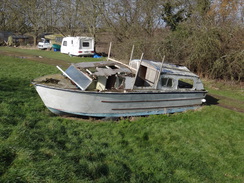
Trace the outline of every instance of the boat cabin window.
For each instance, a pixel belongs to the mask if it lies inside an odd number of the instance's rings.
[[[63,44],[63,46],[67,46],[67,41],[64,41]]]
[[[194,80],[192,79],[182,78],[178,80],[178,88],[180,88],[185,89],[183,88],[188,89],[189,89],[193,88]]]
[[[161,83],[162,87],[172,87],[173,85],[173,79],[171,78],[161,78]]]

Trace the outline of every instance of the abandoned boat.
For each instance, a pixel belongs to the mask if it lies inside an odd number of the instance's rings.
[[[195,109],[201,106],[202,102],[205,102],[205,97],[207,92],[204,88],[200,78],[185,67],[147,60],[139,59],[130,60],[130,64],[126,65],[108,57],[108,61],[92,62],[85,62],[73,64],[65,71],[57,67],[63,74],[55,74],[41,77],[33,80],[32,82],[45,105],[52,112],[59,115],[76,115],[96,117],[112,117],[135,116],[181,112],[191,109]]]

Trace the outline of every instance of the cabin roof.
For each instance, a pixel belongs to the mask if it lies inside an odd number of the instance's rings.
[[[98,62],[86,62],[78,63],[74,64],[77,68],[81,70],[85,70],[89,73],[92,73],[93,75],[100,76],[109,76],[113,75],[117,73],[121,73],[130,74],[133,72],[128,68],[126,67],[121,64],[115,62],[109,61],[102,61]],[[92,70],[91,68],[95,68],[96,69],[94,72],[94,69]]]
[[[109,61],[89,62],[83,62],[74,64],[77,68],[84,71],[85,70],[89,73],[93,75],[100,76],[109,76],[113,75],[117,73],[122,73],[129,74],[133,73],[131,69],[129,67],[134,64],[135,65],[139,65],[140,60],[139,59],[135,59],[130,61],[130,66],[127,67],[117,62]],[[161,73],[162,74],[178,75],[194,77],[198,77],[198,76],[190,71],[187,67],[183,66],[166,63],[163,63],[163,67]],[[155,70],[159,71],[162,63],[148,60],[142,60],[142,61],[141,65]],[[93,69],[90,68],[95,68],[95,72]]]
[[[87,69],[85,68],[98,67],[102,67],[115,65],[115,62],[109,61],[101,61],[97,62],[84,62],[73,64],[77,67],[82,68]]]
[[[163,67],[161,73],[162,74],[180,75],[186,76],[197,77],[199,77],[198,76],[190,71],[187,67],[178,65],[171,64],[167,63],[163,63]],[[161,64],[162,64],[161,62],[157,62],[148,60],[142,60],[142,61],[141,65],[155,70],[160,71]],[[130,65],[133,65],[133,61],[135,66],[136,64],[140,62],[140,60],[139,59],[135,59],[130,61]]]

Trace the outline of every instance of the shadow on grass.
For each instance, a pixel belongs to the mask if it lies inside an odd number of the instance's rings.
[[[210,95],[206,95],[205,100],[206,98],[206,105],[218,105],[219,104],[218,101],[220,100]]]
[[[234,111],[244,113],[243,102],[239,100],[227,97],[214,94],[210,95],[207,95],[206,98],[206,105],[217,105],[224,108]]]

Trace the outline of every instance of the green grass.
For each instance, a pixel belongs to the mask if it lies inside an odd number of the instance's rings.
[[[210,92],[214,94],[220,95],[225,97],[229,97],[233,99],[240,100],[244,100],[244,92],[243,83],[225,82],[217,82],[213,80],[204,80],[205,86],[206,84],[206,89]]]
[[[224,105],[233,108],[237,108],[240,110],[244,111],[244,92],[243,83],[225,82],[218,82],[211,80],[204,80],[206,87],[206,88],[210,94],[219,99],[218,102],[220,105]]]
[[[35,56],[40,56],[44,58],[54,59],[59,60],[61,60],[74,63],[76,62],[89,61],[98,61],[105,60],[105,58],[97,58],[95,59],[91,57],[70,57],[69,55],[60,53],[60,52],[49,51],[45,50],[31,49],[23,49],[11,47],[0,47],[0,51],[5,51],[18,54],[23,54]]]
[[[55,67],[22,59],[8,57],[0,55],[0,178],[0,182],[100,182],[151,182],[221,182],[243,183],[244,177],[244,127],[243,122],[244,114],[236,112],[216,106],[205,106],[200,110],[170,115],[154,115],[147,117],[138,117],[133,120],[125,119],[117,122],[79,119],[71,118],[64,118],[54,115],[47,110],[35,90],[30,84],[31,80],[42,75],[58,72]]]

